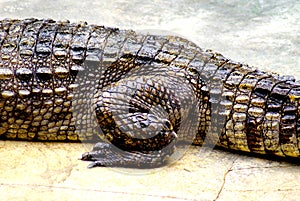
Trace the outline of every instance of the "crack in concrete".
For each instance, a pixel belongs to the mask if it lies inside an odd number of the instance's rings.
[[[30,187],[35,189],[40,188],[48,188],[52,190],[52,191],[57,190],[66,190],[83,192],[87,192],[108,193],[132,196],[143,196],[152,198],[171,199],[191,201],[196,201],[196,199],[192,198],[178,196],[174,195],[154,194],[139,192],[135,192],[119,191],[115,190],[99,189],[94,189],[77,187],[63,186],[52,185],[40,184],[20,184],[14,183],[16,184],[10,184],[0,183],[0,187],[3,186],[17,187],[18,188],[22,187],[26,188],[30,188]]]
[[[230,167],[231,168],[228,168],[223,177],[223,181],[221,187],[218,192],[216,198],[212,200],[214,201],[218,200],[224,188],[226,182],[226,178],[229,172],[231,172],[233,169],[233,167],[237,159],[238,158],[235,158],[232,163]]]

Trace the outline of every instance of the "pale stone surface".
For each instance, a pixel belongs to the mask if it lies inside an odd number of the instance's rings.
[[[71,143],[42,143],[22,142],[0,141],[0,156],[1,160],[0,167],[0,195],[7,200],[50,200],[175,200],[294,200],[300,197],[300,169],[297,164],[269,160],[240,155],[218,150],[208,151],[192,146],[181,160],[171,165],[162,168],[149,170],[142,170],[118,168],[102,168],[86,169],[88,163],[78,160],[81,154],[87,150],[87,146],[83,144]]]

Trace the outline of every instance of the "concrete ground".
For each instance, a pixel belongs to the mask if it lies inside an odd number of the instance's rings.
[[[300,196],[300,168],[295,164],[239,155],[220,150],[204,151],[200,152],[199,147],[192,146],[181,160],[171,165],[159,169],[145,170],[114,168],[101,168],[87,169],[88,163],[77,159],[87,150],[87,146],[83,144],[71,143],[43,143],[0,141],[0,196],[6,200],[132,200],[297,200]]]

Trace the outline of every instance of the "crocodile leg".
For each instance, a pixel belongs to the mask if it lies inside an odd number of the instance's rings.
[[[110,143],[101,142],[96,144],[93,150],[83,155],[82,160],[94,161],[89,167],[100,166],[120,166],[146,168],[152,168],[166,164],[176,147],[177,133],[185,137],[185,141],[191,143],[194,138],[194,134],[197,129],[197,118],[199,113],[195,107],[200,106],[198,97],[186,99],[181,97],[190,97],[194,96],[192,88],[184,82],[184,78],[179,76],[180,72],[174,73],[166,67],[162,67],[158,69],[150,65],[146,65],[143,67],[132,71],[114,84],[114,85],[101,88],[95,96],[95,109],[98,122],[106,138]],[[194,116],[183,117],[182,113],[192,113]],[[194,132],[190,131],[194,128]]]

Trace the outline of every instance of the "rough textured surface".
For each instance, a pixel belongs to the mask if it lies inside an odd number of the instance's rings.
[[[174,143],[186,142],[201,145],[205,143],[219,146],[234,150],[291,157],[299,157],[300,125],[299,115],[300,85],[292,76],[282,76],[257,70],[230,60],[210,50],[204,51],[193,43],[177,36],[162,36],[147,34],[138,34],[132,31],[93,25],[71,23],[67,21],[57,22],[50,19],[42,20],[31,18],[24,20],[7,19],[0,21],[0,85],[1,89],[0,110],[0,134],[2,139],[9,139],[57,141],[85,141],[95,139],[103,139],[112,143],[117,149],[102,143],[94,147],[93,151],[83,156],[84,160],[96,161],[93,166],[141,166],[153,167],[162,165],[173,151]]]

